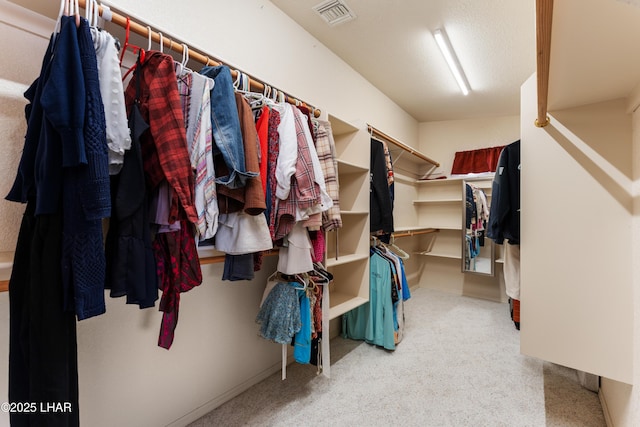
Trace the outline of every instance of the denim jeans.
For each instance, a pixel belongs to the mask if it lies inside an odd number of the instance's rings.
[[[206,66],[199,73],[214,79],[215,84],[211,94],[211,110],[212,132],[215,143],[213,150],[214,156],[221,154],[229,171],[229,175],[216,178],[216,183],[232,188],[244,187],[248,178],[257,176],[257,172],[246,172],[244,150],[231,73],[227,66],[221,65],[219,66]]]

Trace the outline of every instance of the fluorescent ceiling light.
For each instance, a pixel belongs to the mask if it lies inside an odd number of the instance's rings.
[[[470,91],[469,85],[465,75],[447,37],[443,29],[436,29],[433,34],[436,41],[446,61],[458,84],[463,94],[464,95],[468,95]]]

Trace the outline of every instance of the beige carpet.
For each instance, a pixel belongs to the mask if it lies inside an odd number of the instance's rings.
[[[332,379],[317,375],[314,366],[294,364],[289,366],[287,380],[281,381],[279,373],[270,377],[193,423],[189,427],[224,426],[475,426],[559,426],[594,427],[606,425],[597,394],[578,386],[575,371],[521,355],[519,351],[519,335],[509,317],[507,304],[457,296],[422,288],[413,290],[413,297],[405,303],[406,324],[404,338],[395,351],[391,352],[360,342],[338,338],[332,339]]]

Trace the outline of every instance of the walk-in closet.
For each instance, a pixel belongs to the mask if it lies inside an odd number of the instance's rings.
[[[639,425],[640,328],[635,314],[640,306],[640,227],[637,182],[640,175],[640,2],[612,0],[432,1],[304,0],[190,1],[149,0],[0,0],[0,36],[5,40],[0,75],[0,136],[3,144],[0,219],[0,426],[54,426],[417,425],[570,425],[622,427]]]

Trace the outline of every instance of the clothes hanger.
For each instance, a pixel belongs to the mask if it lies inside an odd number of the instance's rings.
[[[97,0],[87,0],[85,7],[85,18],[88,22],[91,28],[92,27],[98,28],[99,18],[99,8]]]
[[[395,244],[395,239],[392,235],[390,244],[384,245],[391,249],[392,252],[399,257],[404,260],[409,259],[410,255],[396,245]]]
[[[76,21],[76,25],[78,28],[80,24],[80,20],[78,0],[61,0],[61,3],[57,21],[56,20],[56,25],[54,28],[54,35],[60,32],[61,26],[61,20],[62,16],[68,16],[75,15]]]
[[[193,73],[193,71],[186,66],[189,60],[189,49],[187,45],[183,43],[182,44],[182,58],[181,62],[179,62],[175,61],[176,67],[176,74],[178,75],[182,75],[186,73]],[[179,72],[178,70],[179,67]]]
[[[56,24],[54,28],[54,32],[53,36],[54,40],[61,28],[61,19],[63,15],[66,16],[65,10],[66,11],[68,12],[68,0],[61,0],[60,5],[60,7],[57,20],[56,19]]]
[[[122,66],[122,62],[127,48],[130,48],[133,53],[138,55],[139,60],[134,63],[132,67],[130,67],[124,75],[122,79],[124,81],[127,77],[137,66],[138,62],[142,64],[145,60],[145,50],[137,46],[129,44],[130,28],[130,17],[127,16],[125,32],[125,42],[123,46],[120,58],[120,66]]]
[[[93,6],[94,0],[87,0],[85,4],[85,18],[88,22],[91,27],[93,23]]]
[[[242,72],[238,72],[238,75],[234,84],[236,92],[241,93],[249,102],[250,107],[253,109],[261,107],[264,103],[264,94],[254,92],[250,90],[250,77],[246,74]]]
[[[333,280],[333,274],[329,273],[323,265],[319,262],[315,262],[314,264],[313,262],[314,270],[314,271],[323,277],[325,277],[328,281],[329,282]]]
[[[148,44],[147,51],[151,51],[152,47],[152,31],[150,26],[147,26],[148,36]]]
[[[69,15],[67,16],[75,16],[76,27],[80,27],[80,20],[79,5],[78,0],[72,0],[74,1],[69,1]]]

